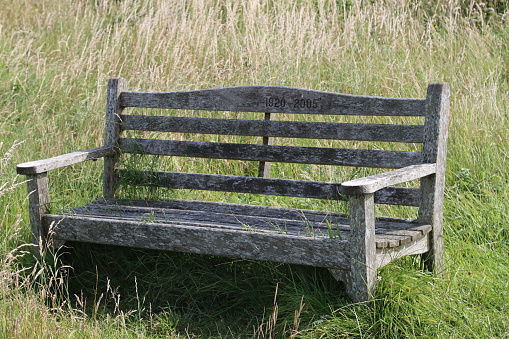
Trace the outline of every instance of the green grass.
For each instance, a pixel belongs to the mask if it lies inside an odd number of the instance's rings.
[[[239,338],[305,337],[314,338],[358,337],[509,338],[509,170],[509,41],[508,12],[494,14],[480,3],[455,0],[426,2],[368,1],[231,1],[74,1],[0,0],[0,211],[0,338],[102,337],[195,337]],[[77,244],[42,263],[31,257],[26,188],[14,170],[15,164],[99,146],[103,143],[104,110],[107,79],[114,76],[123,76],[132,90],[178,90],[254,84],[285,85],[356,94],[422,98],[430,81],[448,81],[451,86],[451,119],[449,129],[446,200],[444,213],[446,265],[442,276],[423,273],[416,258],[404,258],[381,269],[379,286],[372,310],[350,303],[343,288],[326,270],[300,266],[111,247]],[[101,195],[101,160],[49,172],[52,209],[64,209],[83,204]],[[245,195],[146,190],[147,195],[185,196],[236,202],[324,209],[325,202]],[[327,167],[274,164],[273,172],[289,178],[328,180],[364,175],[372,170],[348,171]],[[215,173],[252,174],[258,164],[173,160],[164,166]],[[393,209],[379,206],[379,214],[414,216],[415,209]],[[361,147],[376,148],[386,145],[365,142]],[[487,3],[503,10],[506,1]],[[345,206],[325,205],[331,209],[345,211]],[[414,145],[400,145],[401,149],[414,150]],[[346,116],[333,121],[356,121]],[[397,123],[411,122],[390,118]]]

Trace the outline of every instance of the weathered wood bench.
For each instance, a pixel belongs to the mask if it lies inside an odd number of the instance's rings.
[[[177,92],[135,92],[126,90],[126,81],[120,77],[109,80],[106,111],[105,144],[101,147],[18,165],[17,172],[28,177],[30,222],[35,244],[45,246],[50,232],[55,241],[77,241],[300,264],[328,268],[337,279],[345,281],[348,293],[354,301],[368,301],[376,285],[378,268],[403,255],[422,254],[427,269],[440,270],[443,252],[442,237],[442,217],[449,103],[449,89],[446,83],[429,84],[426,99],[408,99],[359,96],[293,88],[266,86],[251,86]],[[349,218],[332,211],[303,210],[196,200],[136,201],[115,198],[118,181],[126,171],[119,166],[119,159],[129,153],[198,158],[228,159],[259,162],[261,174],[257,177],[160,171],[139,171],[136,184],[161,186],[178,189],[208,190],[349,201]],[[56,215],[46,213],[49,200],[47,178],[48,171],[104,156],[103,197],[69,212]],[[341,183],[270,178],[270,162],[385,168],[391,171]],[[422,152],[312,147],[279,146],[272,143],[273,137],[415,143],[422,143]],[[384,116],[424,116],[424,125],[378,124],[288,121],[277,121],[275,113],[300,114]],[[127,130],[262,137],[263,143],[253,144],[127,138],[120,136]],[[260,120],[199,118],[170,116],[130,115],[122,113],[126,107],[266,113]],[[375,216],[374,203],[419,207],[417,220]],[[420,178],[420,188],[395,187],[395,185]]]

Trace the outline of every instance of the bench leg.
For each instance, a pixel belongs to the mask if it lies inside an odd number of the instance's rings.
[[[422,205],[419,211],[419,221],[432,224],[432,230],[430,236],[430,251],[422,254],[421,259],[422,264],[427,270],[438,273],[442,271],[443,261],[443,191],[444,183],[437,182],[437,175],[431,175],[422,179],[421,178],[422,201]]]
[[[32,237],[32,242],[34,245],[34,253],[36,257],[41,257],[45,250],[50,246],[52,251],[53,251],[64,245],[64,241],[60,241],[55,239],[49,239],[51,231],[44,226],[42,222],[42,217],[47,211],[47,206],[49,202],[48,181],[46,172],[33,175],[27,175],[27,183],[29,198],[29,215]]]
[[[375,241],[374,194],[359,195],[350,196],[349,202],[350,214],[350,223],[351,231],[349,241],[351,245],[350,249],[351,259],[351,271],[346,283],[347,289],[347,293],[354,302],[365,302],[370,300],[376,288],[377,276],[376,274],[377,268]]]
[[[47,244],[47,230],[44,229],[42,222],[42,217],[47,211],[47,206],[49,199],[47,173],[44,172],[39,174],[27,175],[27,185],[29,197],[29,214],[32,237],[32,242],[35,246],[34,252],[37,257],[41,256]]]

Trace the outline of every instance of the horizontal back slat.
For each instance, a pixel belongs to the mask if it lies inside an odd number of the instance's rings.
[[[258,194],[334,200],[345,200],[341,193],[341,184],[335,183],[282,179],[272,179],[252,177],[188,173],[140,171],[134,178],[129,178],[129,183],[137,185],[165,187],[177,189],[189,189]],[[378,191],[375,195],[375,203],[412,206],[418,206],[419,196],[419,189],[391,187]],[[118,179],[122,180],[123,176],[130,176],[131,171],[118,170]]]
[[[282,146],[239,144],[182,141],[166,140],[132,139],[124,138],[119,140],[120,150],[125,153],[136,153],[158,155],[164,155],[207,158],[259,161],[313,164],[392,168],[399,168],[421,163],[421,152],[390,151],[374,150],[350,149]]]
[[[141,92],[125,91],[120,94],[120,106],[125,107],[142,107],[174,109],[256,112],[343,115],[368,115],[391,116],[424,116],[425,99],[369,97],[287,87],[271,86],[244,86],[191,91],[161,92]]]
[[[228,119],[198,118],[155,116],[127,115],[121,115],[122,127],[127,130],[190,133],[232,135],[277,137],[346,140],[352,140],[421,143],[424,137],[424,125],[357,124],[353,123],[332,123],[288,121],[252,120]]]

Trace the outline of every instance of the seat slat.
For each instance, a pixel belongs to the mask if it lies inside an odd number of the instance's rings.
[[[189,189],[230,192],[273,195],[334,200],[346,200],[341,193],[341,184],[335,183],[311,181],[238,176],[172,172],[161,172],[139,171],[134,177],[130,177],[130,171],[121,169],[117,171],[119,183],[124,178],[128,177],[130,184],[142,186],[150,186],[165,187],[177,189]],[[382,204],[391,204],[411,206],[418,206],[419,190],[410,188],[394,187],[389,187],[376,192],[374,202]]]
[[[389,98],[351,95],[287,87],[273,86],[242,86],[202,90],[167,92],[143,92],[125,91],[120,94],[120,106],[125,107],[139,107],[173,109],[206,110],[280,113],[317,114],[346,115],[410,116],[424,116],[425,99],[401,98]]]
[[[421,163],[421,152],[416,152],[373,150],[306,147],[262,145],[218,143],[164,140],[136,139],[121,138],[119,142],[120,150],[125,153],[132,153],[175,156],[224,159],[241,160],[312,164],[354,166],[388,168],[399,168]]]
[[[100,198],[89,204],[97,204],[115,206],[132,206],[149,211],[154,208],[183,210],[204,211],[214,213],[233,214],[231,215],[240,214],[255,216],[281,218],[291,220],[302,220],[303,218],[316,222],[325,222],[326,219],[333,223],[341,223],[346,222],[345,215],[340,213],[329,211],[289,208],[274,207],[268,206],[230,203],[179,199],[173,199],[166,201],[153,201],[118,199],[110,199]],[[424,234],[431,230],[430,226],[415,221],[411,222],[407,219],[388,217],[377,217],[376,220],[377,225],[385,229],[397,230],[402,229],[397,226],[407,223],[412,230],[419,230]]]
[[[131,115],[121,115],[122,127],[126,130],[190,133],[227,135],[257,136],[340,140],[378,141],[389,142],[422,143],[424,136],[424,125],[360,124],[356,123],[334,123],[287,121],[253,120],[229,119],[201,118]]]

